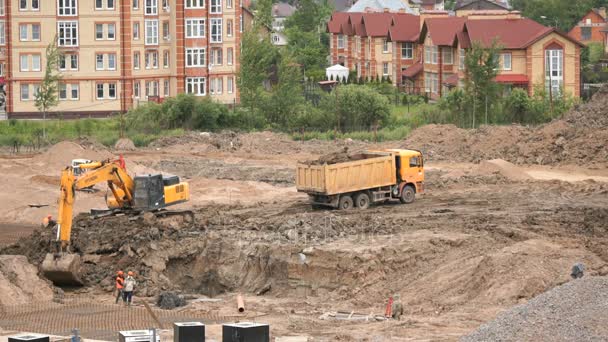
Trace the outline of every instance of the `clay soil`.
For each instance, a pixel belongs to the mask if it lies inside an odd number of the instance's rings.
[[[209,324],[209,337],[220,339],[219,323],[238,320],[253,320],[270,323],[273,336],[306,336],[315,341],[445,341],[456,341],[508,309],[569,281],[571,265],[582,261],[588,275],[608,275],[608,171],[605,150],[580,154],[584,146],[595,149],[599,138],[606,135],[606,123],[600,120],[596,102],[591,109],[579,108],[565,119],[537,128],[514,126],[465,131],[449,126],[428,126],[414,132],[408,140],[378,144],[344,141],[293,141],[280,133],[193,133],[185,137],[162,140],[145,149],[122,151],[131,174],[159,172],[178,175],[190,183],[192,200],[178,207],[195,211],[195,221],[149,216],[92,219],[84,212],[75,219],[72,249],[83,256],[86,286],[76,290],[66,289],[65,304],[49,304],[50,310],[32,310],[44,316],[48,324],[32,326],[33,330],[57,334],[70,329],[56,320],[74,309],[100,319],[113,310],[111,275],[118,268],[135,271],[140,282],[136,295],[138,309],[145,300],[152,305],[162,291],[175,291],[187,297],[188,305],[160,315],[199,319]],[[427,157],[426,170],[427,191],[411,205],[392,203],[360,211],[312,210],[305,195],[295,191],[294,172],[297,162],[317,160],[322,156],[336,156],[385,147],[421,148]],[[36,266],[48,250],[54,232],[38,229],[28,236],[46,214],[55,214],[59,168],[73,158],[96,159],[119,153],[92,146],[85,149],[68,142],[37,155],[9,156],[1,160],[0,211],[0,254],[24,255]],[[338,311],[366,315],[383,315],[388,297],[399,293],[406,312],[400,321],[337,320],[326,314]],[[76,213],[103,206],[104,188],[95,193],[77,193]],[[147,328],[151,323],[136,314],[122,321],[109,320],[105,331],[127,328]],[[0,309],[0,328],[27,330],[19,321],[18,309]],[[244,315],[235,310],[235,294],[243,293],[247,308]],[[593,120],[581,115],[581,111],[595,115]],[[29,204],[48,205],[39,209]]]

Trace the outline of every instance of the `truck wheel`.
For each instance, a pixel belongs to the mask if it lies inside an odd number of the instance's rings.
[[[355,198],[355,206],[360,209],[366,209],[368,208],[370,204],[370,200],[368,195],[365,193],[359,193]]]
[[[342,210],[349,210],[353,208],[353,200],[351,196],[347,195],[342,195],[339,201],[339,209]]]
[[[415,198],[415,190],[413,186],[409,185],[408,185],[403,188],[400,198],[400,202],[403,203],[408,204],[413,202]]]

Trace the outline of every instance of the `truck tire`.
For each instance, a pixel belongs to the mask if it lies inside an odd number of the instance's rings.
[[[339,204],[338,208],[341,210],[348,210],[352,209],[354,204],[353,201],[352,197],[349,195],[344,195],[340,197]]]
[[[414,187],[410,185],[406,185],[403,189],[401,193],[400,200],[401,203],[408,204],[414,202],[415,198],[415,191]]]
[[[370,203],[370,199],[368,194],[366,193],[359,193],[355,198],[355,203],[354,203],[356,207],[363,210],[369,208]]]

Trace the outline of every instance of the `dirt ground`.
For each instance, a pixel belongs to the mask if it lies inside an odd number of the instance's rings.
[[[92,321],[103,322],[117,310],[112,301],[112,276],[117,268],[136,271],[139,283],[135,301],[139,309],[144,301],[153,304],[157,295],[170,289],[188,297],[188,305],[170,312],[158,311],[162,317],[191,318],[210,324],[209,337],[219,339],[221,322],[252,320],[271,324],[272,336],[305,336],[314,341],[454,341],[469,333],[498,314],[570,280],[570,267],[579,261],[585,265],[587,275],[607,276],[608,166],[604,151],[577,157],[583,143],[593,147],[606,132],[605,121],[582,119],[578,111],[568,115],[575,123],[563,119],[540,128],[509,127],[464,131],[448,126],[428,126],[416,132],[406,141],[377,144],[347,141],[294,141],[280,133],[192,133],[185,137],[165,139],[143,149],[107,150],[92,144],[85,149],[67,141],[40,154],[0,157],[0,206],[0,254],[25,255],[34,266],[42,260],[55,233],[39,229],[39,222],[46,214],[55,214],[60,169],[73,158],[99,159],[122,153],[132,174],[159,172],[178,175],[190,183],[192,201],[179,206],[196,212],[193,224],[176,218],[159,219],[146,215],[135,218],[111,217],[94,220],[84,213],[75,219],[72,248],[85,259],[85,288],[66,290],[65,304],[49,304],[48,310],[31,310],[43,324],[32,325],[32,330],[58,334],[69,330],[68,314],[74,311],[87,313]],[[326,154],[418,145],[426,155],[426,192],[411,205],[387,204],[360,211],[312,210],[305,195],[295,192],[294,165]],[[89,337],[105,337],[111,329],[146,328],[152,323],[129,314],[124,320],[107,319]],[[104,206],[105,189],[99,185],[94,193],[77,192],[76,213]],[[23,309],[7,308],[0,310],[0,328],[25,330]],[[399,293],[405,313],[401,320],[376,321],[373,317],[383,314],[389,297]],[[235,311],[235,295],[244,294],[247,309],[244,316]],[[561,126],[558,136],[540,134]],[[483,150],[483,133],[492,138]],[[525,131],[520,140],[514,141],[512,134]],[[580,144],[572,148],[569,139],[574,139]],[[465,138],[444,138],[464,134]]]

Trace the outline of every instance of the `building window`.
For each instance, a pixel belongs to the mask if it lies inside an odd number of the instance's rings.
[[[156,51],[147,51],[145,55],[145,65],[146,69],[158,69],[158,52]]]
[[[232,0],[226,0],[226,8],[231,8],[233,7],[233,3]]]
[[[95,39],[98,40],[102,40],[103,38],[103,24],[96,24],[95,27]]]
[[[203,48],[190,48],[186,49],[186,67],[202,67],[206,65],[205,58],[205,49]]]
[[[33,11],[39,11],[40,7],[40,1],[38,0],[19,0],[19,10],[22,11],[32,10]],[[28,4],[29,2],[30,6],[28,8]]]
[[[338,35],[337,39],[337,43],[338,49],[343,49],[344,47],[344,35]]]
[[[79,98],[79,85],[77,84],[60,84],[59,87],[59,99],[62,100],[78,100]]]
[[[71,84],[71,94],[70,99],[73,100],[78,100],[79,98],[79,84]]]
[[[194,18],[192,19],[186,19],[186,38],[200,38],[205,37],[205,19],[198,18]]]
[[[108,84],[108,98],[113,99],[117,98],[116,97],[116,85],[115,83],[112,83]]]
[[[185,7],[188,8],[204,8],[205,0],[185,0]]]
[[[133,63],[134,69],[136,69],[136,70],[140,69],[140,52],[134,52]]]
[[[219,77],[215,78],[211,78],[210,81],[210,89],[209,91],[211,95],[218,95],[222,94],[223,86],[223,78]]]
[[[222,1],[220,0],[210,0],[210,13],[215,13],[213,14],[222,13]]]
[[[59,100],[67,100],[67,85],[65,84],[60,84],[59,87]]]
[[[169,97],[170,95],[170,84],[169,80],[164,80],[163,84],[164,96],[165,97]]]
[[[227,63],[228,65],[232,65],[233,63],[233,48],[227,48]]]
[[[402,43],[401,50],[401,58],[404,59],[413,59],[413,43]]]
[[[146,45],[158,45],[158,20],[145,20],[145,41]]]
[[[107,39],[110,40],[115,40],[116,34],[115,30],[116,28],[115,24],[111,23],[109,24],[107,24]]]
[[[158,88],[158,81],[146,81],[145,84],[146,97],[154,96],[158,96],[159,95]]]
[[[163,21],[163,39],[168,41],[169,39],[170,41],[170,30],[169,21]]]
[[[232,37],[233,33],[233,23],[232,19],[228,19],[227,22],[227,35],[228,37]]]
[[[99,83],[97,84],[96,85],[96,99],[103,99],[104,97],[104,84],[100,83]]]
[[[0,20],[0,45],[5,45],[6,43],[5,23],[5,21],[4,20]]]
[[[28,60],[28,55],[21,55],[20,58],[20,71],[29,71]]]
[[[430,46],[425,46],[424,49],[424,60],[425,64],[430,64],[431,62],[431,53]]]
[[[438,93],[439,86],[438,81],[438,74],[425,72],[424,80],[425,86],[427,92],[430,92],[435,94]]]
[[[111,10],[115,9],[115,0],[107,0],[106,6],[108,7],[105,7],[109,10]]]
[[[76,0],[57,0],[58,8],[58,15],[61,16],[73,16],[77,15],[78,1]]]
[[[162,7],[165,12],[169,12],[170,11],[169,0],[163,0],[162,3]]]
[[[503,70],[504,70],[508,71],[512,69],[512,57],[511,53],[503,53],[502,55],[501,53],[502,69]]]
[[[383,76],[388,76],[389,74],[389,64],[388,62],[384,62],[383,65]]]
[[[559,49],[554,49],[550,50],[545,50],[545,74],[546,78],[545,85],[547,92],[551,91],[553,95],[554,94],[560,94],[562,89],[563,81],[563,50]]]
[[[389,51],[389,43],[387,39],[384,39],[383,42],[383,53],[388,53]]]
[[[169,58],[170,60],[170,54],[168,50],[165,50],[163,53],[163,67],[165,68],[169,68],[170,63]]]
[[[242,34],[244,25],[244,20],[243,15],[240,15],[239,18],[239,32],[241,32]]]
[[[431,58],[432,64],[438,64],[438,47],[436,46],[432,46],[431,49]]]
[[[190,94],[193,94],[197,96],[202,96],[206,95],[206,78],[204,77],[190,77],[186,78],[186,92]]]
[[[280,39],[281,38],[277,35],[279,34],[273,34],[273,43],[279,43]]]
[[[5,0],[0,0],[0,16],[4,16],[5,14]]]
[[[222,65],[223,63],[223,57],[222,52],[223,54],[222,48],[215,48],[211,49],[210,61],[211,65]]]
[[[139,40],[140,38],[140,26],[139,22],[134,22],[133,25],[133,39],[135,40]]]
[[[587,40],[591,40],[592,34],[592,28],[590,27],[581,27],[581,40],[585,41]]]
[[[63,21],[59,21],[57,25],[58,25],[58,46],[78,46],[78,22],[74,21],[68,22]]]
[[[139,81],[135,81],[133,85],[133,91],[135,99],[140,97],[140,83]]]
[[[32,55],[21,55],[20,58],[20,71],[40,71],[41,69],[41,55],[37,55],[36,54]],[[31,66],[27,61],[31,60]]]
[[[21,84],[20,89],[21,89],[20,93],[20,97],[22,101],[27,101],[30,99],[29,92],[29,84]]]
[[[59,70],[63,71],[68,70],[78,70],[78,55],[76,54],[61,54],[59,58]]]
[[[19,27],[19,40],[22,41],[40,41],[41,37],[40,24],[20,24]],[[31,31],[31,37],[27,34]],[[4,21],[2,21],[2,25],[4,28]],[[4,37],[4,30],[2,30],[2,34]]]
[[[28,39],[28,25],[26,24],[20,24],[19,28],[20,34],[20,41],[27,41]]]
[[[220,18],[212,18],[211,20],[210,18],[211,24],[211,42],[214,43],[221,43],[222,41],[222,19]]]
[[[158,13],[158,0],[144,0],[145,2],[145,15],[157,15]]]
[[[103,70],[104,68],[104,55],[102,54],[96,54],[96,70]]]
[[[139,0],[131,0],[133,1],[132,4],[132,8],[135,10],[139,9]]]
[[[116,70],[116,54],[109,54],[107,55],[108,59],[108,69],[111,70]]]
[[[465,68],[465,50],[463,49],[459,49],[459,68],[460,70],[464,70]]]
[[[40,24],[33,24],[31,25],[32,33],[32,41],[40,41],[41,39],[41,33]],[[2,32],[4,31],[3,29]]]
[[[234,81],[233,77],[228,77],[227,80],[227,91],[230,95],[231,94],[233,93],[234,85]]]
[[[452,65],[453,63],[453,49],[450,47],[443,47],[442,50],[442,61],[444,65]]]

